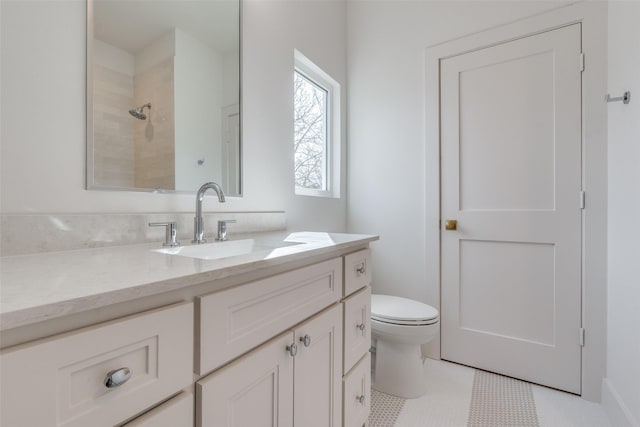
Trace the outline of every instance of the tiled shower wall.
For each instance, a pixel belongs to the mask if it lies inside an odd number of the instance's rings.
[[[174,58],[170,57],[134,76],[134,97],[136,106],[140,106],[150,102],[152,106],[150,110],[144,109],[148,120],[135,120],[134,140],[135,152],[135,188],[159,188],[171,190],[175,189],[175,156],[174,141],[175,137],[174,114]]]
[[[94,178],[96,184],[105,186],[122,187],[132,187],[134,183],[134,147],[133,140],[134,120],[127,111],[134,106],[134,81],[132,76],[105,67],[98,64],[94,64],[94,163]]]

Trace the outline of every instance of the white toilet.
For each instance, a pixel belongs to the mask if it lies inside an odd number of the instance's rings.
[[[437,334],[439,327],[439,312],[435,308],[420,302],[400,297],[373,294],[371,304],[371,325],[372,337],[376,340],[375,373],[373,388],[379,391],[404,398],[415,398],[426,394],[426,384],[421,346],[434,338]]]

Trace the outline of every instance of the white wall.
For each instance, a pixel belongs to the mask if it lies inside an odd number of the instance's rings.
[[[175,103],[175,139],[181,143],[175,145],[175,181],[177,189],[197,188],[204,183],[211,181],[221,183],[222,175],[222,115],[221,108],[223,104],[223,67],[221,54],[183,31],[176,29],[175,34],[176,50],[174,75]],[[198,159],[204,159],[204,163],[199,166]]]
[[[238,51],[233,52],[228,52],[224,53],[222,59],[223,63],[222,67],[223,81],[227,82],[231,82],[231,84],[228,83],[223,86],[223,106],[227,106],[239,103],[239,81],[231,76],[237,76],[240,70],[239,55]]]
[[[640,2],[610,1],[608,11],[609,27],[608,40],[608,89],[612,96],[621,96],[624,91],[630,90],[632,95],[630,104],[610,103],[608,109],[609,210],[608,215],[608,316],[607,377],[603,390],[603,402],[615,426],[640,426],[640,259],[638,246],[640,241],[640,49],[638,45],[640,41]]]
[[[346,7],[343,1],[267,1],[258,0],[244,3],[243,82],[243,97],[249,96],[253,102],[243,102],[243,140],[255,142],[243,155],[244,167],[250,170],[258,168],[264,182],[248,182],[245,187],[246,193],[263,192],[265,197],[283,192],[287,197],[286,201],[288,222],[291,227],[316,230],[337,231],[344,230],[346,221],[345,181],[346,165],[344,159],[341,167],[343,179],[340,199],[329,199],[304,196],[294,196],[294,181],[282,172],[293,170],[293,106],[290,101],[293,95],[294,48],[301,52],[335,79],[346,93],[347,87],[346,64]],[[346,97],[342,96],[342,123],[346,123]],[[346,131],[343,125],[343,153],[346,153]]]
[[[427,286],[425,235],[425,156],[424,55],[427,47],[467,35],[560,6],[560,2],[503,2],[469,1],[442,2],[352,1],[348,6],[349,76],[349,182],[348,229],[352,232],[378,233],[381,237],[374,250],[374,291],[412,298],[439,306],[438,288]]]
[[[2,213],[192,211],[194,204],[193,195],[166,195],[85,190],[85,2],[81,0],[53,1],[16,1],[4,0],[0,3],[1,27],[2,146],[0,200]],[[337,79],[346,90],[345,4],[341,1],[292,2],[244,1],[243,6],[243,89],[244,197],[219,205],[212,200],[205,203],[205,210],[287,211],[289,224],[297,228],[344,230],[346,204],[344,200],[324,200],[295,197],[293,189],[293,157],[292,92],[293,49],[298,48]]]
[[[137,52],[135,54],[135,73],[136,75],[144,73],[144,72],[169,58],[173,57],[176,52],[176,38],[175,31],[173,30],[167,32]]]

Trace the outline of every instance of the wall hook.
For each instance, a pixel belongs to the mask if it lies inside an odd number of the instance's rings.
[[[612,98],[609,93],[604,99],[608,102],[612,102],[623,101],[624,104],[629,104],[630,102],[630,91],[626,91],[623,95],[624,96]]]

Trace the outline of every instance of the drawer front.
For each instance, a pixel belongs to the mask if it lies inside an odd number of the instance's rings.
[[[122,427],[194,427],[194,401],[192,393],[184,392],[166,402],[141,416],[126,424]]]
[[[370,411],[371,395],[371,382],[370,378],[371,372],[370,355],[368,352],[349,373],[344,377],[343,382],[344,389],[343,398],[343,427],[362,427],[368,419]]]
[[[205,296],[196,298],[199,322],[199,349],[196,360],[196,370],[201,375],[211,371],[266,341],[315,313],[340,300],[342,289],[342,260],[337,258],[296,270]]]
[[[344,256],[344,296],[347,296],[360,289],[365,286],[370,285],[371,281],[371,249],[365,249],[354,253]]]
[[[370,326],[371,306],[371,288],[367,286],[359,292],[346,299],[344,302],[344,364],[344,373],[348,372],[362,357],[366,353],[370,350],[371,344],[371,330]]]
[[[0,354],[1,387],[2,395],[1,425],[64,426],[112,426],[137,414],[181,390],[193,382],[193,303],[184,303],[147,312],[4,350]],[[109,389],[105,384],[107,373],[127,367],[132,373],[128,381]]]

